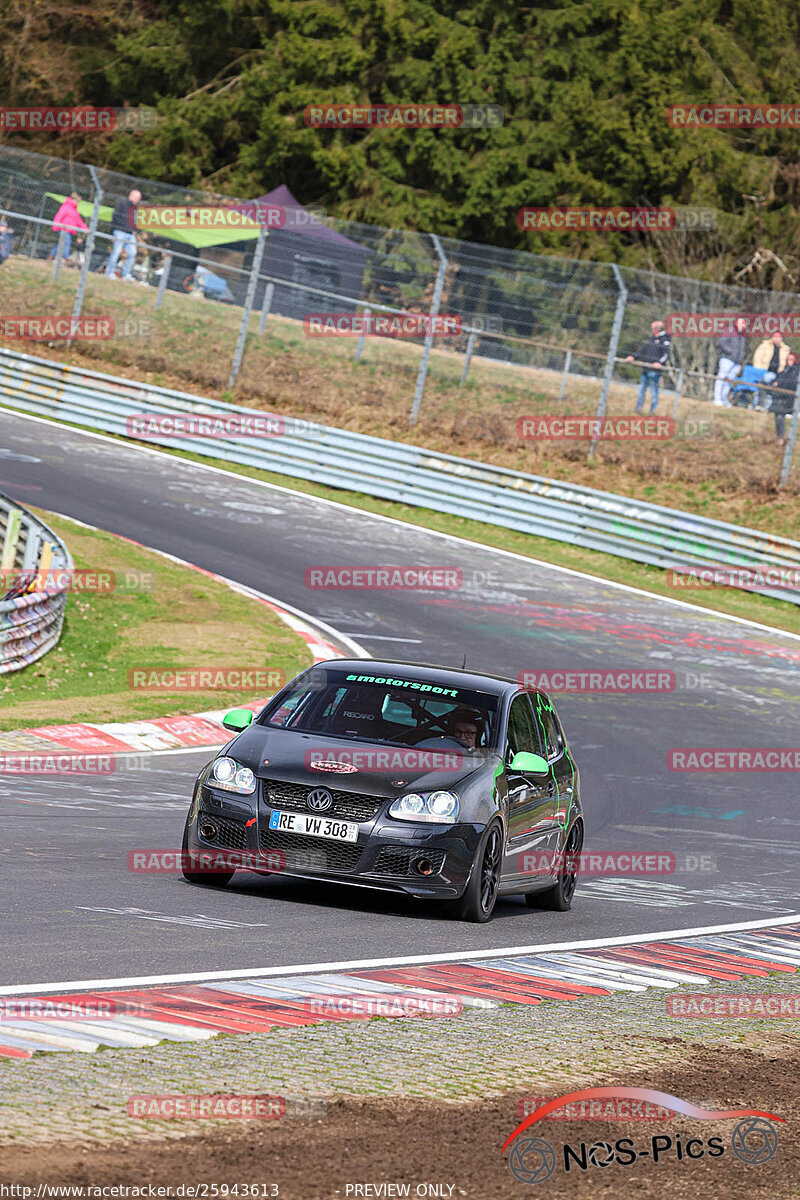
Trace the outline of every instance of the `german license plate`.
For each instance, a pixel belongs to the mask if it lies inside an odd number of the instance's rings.
[[[358,839],[358,824],[333,818],[311,816],[307,814],[273,811],[270,816],[269,829],[302,834],[308,836],[355,843]]]

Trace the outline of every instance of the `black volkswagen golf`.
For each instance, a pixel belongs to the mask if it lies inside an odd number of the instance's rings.
[[[223,724],[236,735],[198,775],[184,833],[183,875],[191,882],[223,887],[234,874],[226,865],[403,892],[421,898],[441,900],[453,915],[475,923],[489,920],[499,894],[524,893],[529,907],[567,911],[573,899],[584,833],[578,772],[552,703],[545,693],[523,690],[511,679],[412,664],[369,660],[333,660],[314,666],[291,681],[255,716],[243,708],[227,713]]]

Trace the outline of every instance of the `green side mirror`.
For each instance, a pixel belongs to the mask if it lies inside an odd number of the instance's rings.
[[[224,717],[222,723],[225,728],[233,732],[240,732],[247,728],[251,723],[253,719],[253,713],[247,709],[235,709],[228,712]]]
[[[538,755],[529,752],[521,751],[515,754],[509,766],[509,770],[515,773],[524,774],[535,774],[540,775],[549,773],[549,767],[545,759]]]

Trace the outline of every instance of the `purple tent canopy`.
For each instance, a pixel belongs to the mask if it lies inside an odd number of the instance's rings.
[[[275,283],[275,289],[271,304],[274,311],[294,319],[303,319],[308,313],[330,308],[331,304],[344,311],[353,311],[361,294],[364,274],[370,253],[369,248],[329,227],[297,201],[287,186],[282,185],[265,195],[236,207],[264,227],[267,232],[263,263],[254,298],[257,307],[263,303],[269,279]],[[252,262],[255,246],[251,240],[245,256],[245,269]],[[284,210],[279,214],[266,210],[279,208]],[[279,216],[281,225],[271,223]]]
[[[281,185],[271,192],[253,200],[236,206],[242,212],[256,221],[256,207],[280,206],[286,213],[286,223],[282,230],[304,236],[311,237],[327,243],[362,249],[359,243],[347,238],[319,221],[298,202],[286,185]]]

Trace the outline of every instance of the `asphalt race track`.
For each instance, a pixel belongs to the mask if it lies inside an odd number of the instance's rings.
[[[365,890],[303,884],[239,873],[225,892],[193,888],[175,875],[134,875],[125,867],[129,849],[179,846],[192,777],[209,751],[151,755],[140,769],[105,777],[39,778],[0,775],[0,808],[4,830],[0,892],[4,951],[0,980],[5,985],[247,968],[471,950],[662,931],[777,917],[795,912],[800,831],[796,775],[785,773],[680,774],[666,768],[671,747],[791,747],[796,744],[800,703],[800,641],[411,527],[1,410],[0,415],[0,489],[20,500],[129,536],[268,593],[353,636],[374,655],[460,667],[466,651],[469,668],[514,676],[522,670],[669,668],[677,676],[675,690],[648,695],[572,694],[555,699],[581,770],[589,850],[671,851],[685,867],[704,856],[707,868],[648,878],[586,878],[569,914],[529,912],[517,898],[500,903],[489,925],[470,926],[443,919],[433,907]],[[314,591],[303,584],[307,567],[331,565],[454,565],[464,571],[464,587],[448,592]]]

